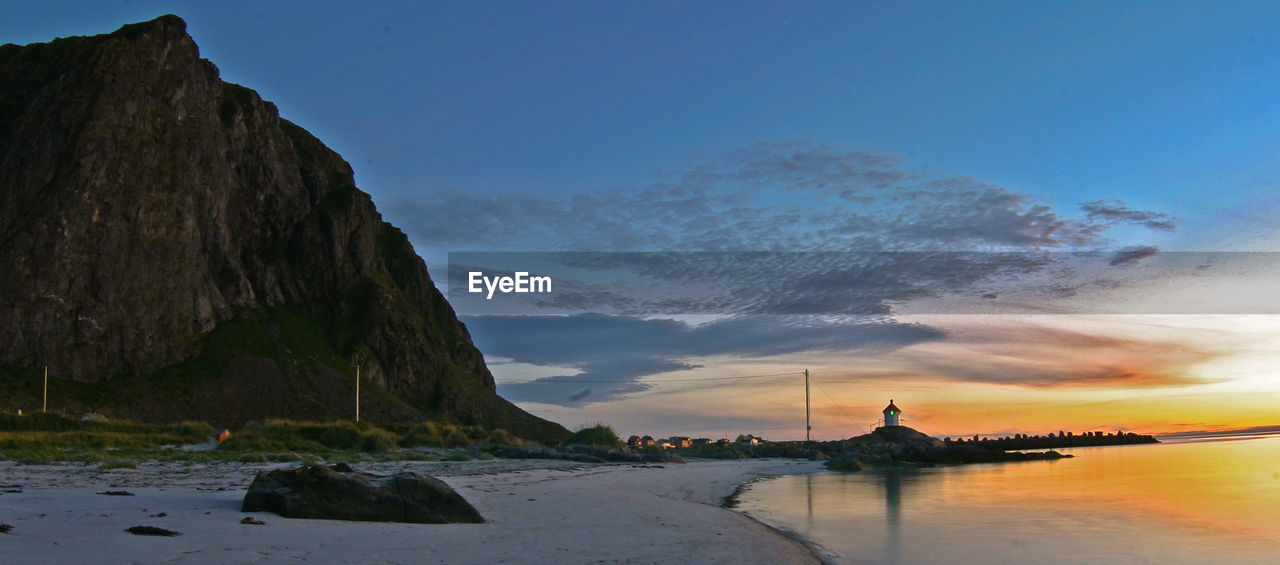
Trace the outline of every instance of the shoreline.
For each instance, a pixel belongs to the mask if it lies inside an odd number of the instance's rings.
[[[109,547],[114,561],[191,562],[291,559],[322,562],[445,563],[519,562],[523,563],[721,561],[744,563],[829,563],[832,556],[815,543],[721,504],[744,484],[764,478],[821,471],[821,462],[764,459],[727,461],[695,460],[685,464],[591,464],[543,460],[359,463],[355,467],[377,474],[411,470],[444,480],[483,514],[486,523],[433,525],[289,519],[268,513],[243,513],[238,510],[246,488],[258,470],[293,467],[288,464],[146,462],[137,469],[98,470],[95,465],[23,465],[0,462],[0,522],[15,527],[1,538],[7,562],[96,562]],[[134,536],[123,530],[140,524],[183,532],[177,537]],[[109,496],[96,493],[122,490],[134,496]],[[266,525],[241,524],[247,515]]]

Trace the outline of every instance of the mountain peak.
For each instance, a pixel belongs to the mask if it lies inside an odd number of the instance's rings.
[[[111,35],[131,37],[153,34],[168,35],[186,35],[187,22],[175,14],[164,14],[152,20],[124,25]]]

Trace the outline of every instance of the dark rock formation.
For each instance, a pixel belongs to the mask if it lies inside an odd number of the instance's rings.
[[[432,477],[406,472],[383,477],[356,470],[345,464],[339,464],[332,467],[317,465],[258,473],[244,497],[241,512],[272,512],[284,517],[390,522],[427,523],[481,523],[485,520],[469,503],[443,482]]]
[[[362,390],[361,417],[380,422],[438,418],[507,429],[522,437],[556,442],[569,434],[561,426],[530,416],[499,397],[482,357],[402,232],[382,220],[369,196],[355,186],[350,165],[305,130],[280,117],[275,106],[247,88],[221,81],[216,66],[200,57],[183,20],[171,14],[105,35],[60,39],[41,44],[0,46],[0,379],[9,379],[14,403],[33,397],[36,372],[47,364],[53,377],[104,386],[65,385],[49,408],[77,413],[88,410],[139,420],[202,419],[232,425],[267,417],[322,419],[350,415],[356,363],[372,386]]]
[[[1056,435],[1051,433],[1046,436],[1025,436],[998,438],[986,438],[974,441],[962,439],[953,440],[957,443],[974,443],[983,447],[1000,450],[1015,450],[1084,447],[1160,443],[1154,436],[1138,434],[1131,432],[1126,433],[1104,434],[1100,432],[1087,432],[1077,435],[1068,435],[1060,432]]]
[[[1038,453],[1006,452],[970,444],[955,444],[942,441],[905,426],[880,427],[871,433],[837,442],[825,442],[821,447],[831,458],[826,464],[829,469],[857,471],[868,465],[887,465],[907,463],[963,463],[996,462],[1053,459],[1072,457],[1053,451]]]
[[[152,526],[144,526],[141,525],[128,528],[125,531],[135,535],[160,536],[172,537],[181,535],[181,532],[174,531]]]

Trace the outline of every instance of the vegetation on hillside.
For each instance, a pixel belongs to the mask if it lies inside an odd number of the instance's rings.
[[[466,459],[523,442],[504,430],[487,430],[481,427],[432,422],[379,426],[348,421],[326,422],[304,422],[277,420],[252,422],[211,450],[183,450],[182,446],[207,444],[213,440],[216,430],[205,422],[185,422],[174,424],[154,424],[114,421],[78,421],[54,414],[13,415],[0,413],[0,460],[12,460],[30,464],[73,461],[96,464],[103,468],[135,468],[140,460],[235,460],[248,462],[359,459],[363,458],[428,460],[439,458]]]
[[[564,441],[565,445],[581,444],[593,447],[614,448],[620,448],[624,444],[611,427],[601,422],[590,427],[581,428],[572,434],[569,438]]]

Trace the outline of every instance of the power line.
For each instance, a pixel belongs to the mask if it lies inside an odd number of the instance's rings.
[[[845,410],[843,406],[839,404],[831,394],[815,380],[813,384],[817,386],[831,401],[850,422],[853,423],[854,421],[853,417]]]

